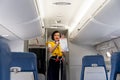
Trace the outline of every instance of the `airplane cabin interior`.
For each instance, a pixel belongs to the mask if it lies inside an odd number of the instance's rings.
[[[55,41],[51,39],[52,32],[56,31],[60,32],[60,39],[58,41],[63,51],[63,67],[59,67],[63,72],[59,70],[59,80],[120,80],[120,21],[120,0],[0,0],[0,80],[51,80],[48,76],[48,71],[49,63],[51,56],[49,49],[49,42]],[[61,58],[60,66],[61,66],[62,60]]]

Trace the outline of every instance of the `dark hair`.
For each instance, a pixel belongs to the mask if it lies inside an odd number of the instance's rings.
[[[61,37],[61,33],[58,31],[54,31],[52,34],[51,39],[54,40],[54,34],[56,33],[60,33],[60,37]]]

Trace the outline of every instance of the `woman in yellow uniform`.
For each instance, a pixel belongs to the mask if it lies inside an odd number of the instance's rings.
[[[63,54],[61,49],[59,41],[61,36],[60,32],[59,31],[55,31],[53,32],[51,37],[53,41],[49,42],[48,41],[48,45],[49,53],[51,53],[51,56],[49,61],[48,72],[48,80],[57,80],[61,79],[62,80],[63,70],[63,57],[62,59]],[[58,73],[62,72],[61,73],[61,74]]]

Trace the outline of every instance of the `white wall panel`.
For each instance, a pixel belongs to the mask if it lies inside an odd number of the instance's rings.
[[[8,43],[12,52],[24,52],[24,41],[22,40],[15,40],[13,41],[9,41]]]
[[[79,45],[69,42],[69,50],[70,48],[69,58],[70,62],[69,60],[70,64],[70,80],[80,80],[81,67],[82,63],[82,57],[86,55],[96,55],[98,52],[91,46],[83,46]]]

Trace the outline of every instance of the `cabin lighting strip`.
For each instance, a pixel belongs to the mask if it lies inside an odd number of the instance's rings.
[[[44,12],[43,8],[44,10],[43,5],[43,1],[41,0],[35,0],[35,3],[38,14],[40,16],[41,20],[42,26],[44,26],[44,20],[43,22],[44,18]]]

